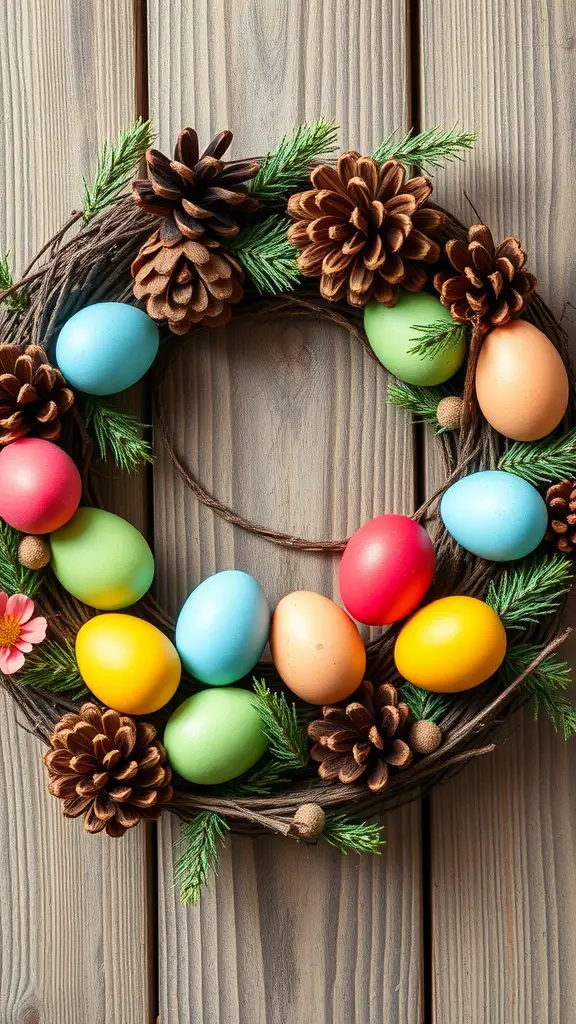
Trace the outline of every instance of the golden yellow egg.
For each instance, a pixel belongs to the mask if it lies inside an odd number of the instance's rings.
[[[468,596],[451,596],[433,602],[417,611],[404,626],[397,637],[394,654],[397,670],[403,677],[418,687],[435,692],[458,692],[477,686],[495,673],[503,661],[506,651],[506,632],[498,615],[483,601]]]
[[[97,616],[87,621],[78,632],[76,640],[76,657],[80,673],[87,686],[102,704],[128,714],[149,714],[164,706],[171,698],[179,685],[181,674],[181,663],[176,649],[167,637],[151,623],[136,617],[119,613],[111,613]]]

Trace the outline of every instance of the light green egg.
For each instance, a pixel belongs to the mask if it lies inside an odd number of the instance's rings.
[[[229,686],[210,688],[196,693],[177,708],[165,726],[164,743],[170,765],[179,775],[191,782],[203,785],[216,785],[241,775],[256,763],[268,749],[269,742],[263,732],[261,719],[253,704],[253,692]]]
[[[124,519],[101,509],[80,508],[68,523],[50,535],[52,556],[51,565],[55,575],[63,587],[77,599],[94,608],[111,611],[128,607],[143,597],[150,587],[154,574],[154,560],[150,548],[141,533]]]
[[[364,328],[371,347],[377,357],[387,370],[404,382],[420,386],[433,386],[443,383],[453,376],[461,366],[466,356],[466,345],[463,333],[459,343],[451,350],[438,353],[430,358],[408,351],[416,346],[422,337],[422,333],[413,328],[439,323],[455,328],[455,323],[447,309],[442,305],[437,297],[426,292],[413,293],[402,291],[395,307],[387,307],[375,301],[368,302],[364,316]]]

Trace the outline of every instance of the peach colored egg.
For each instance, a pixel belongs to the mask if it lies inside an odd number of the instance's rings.
[[[273,615],[270,636],[270,645],[273,659],[279,674],[288,688],[305,701],[319,705],[332,703],[345,699],[358,687],[364,676],[366,661],[364,644],[356,626],[348,614],[331,600],[315,592],[297,591],[284,597],[277,606]]]
[[[486,336],[479,357],[476,372],[476,394],[481,411],[493,428],[505,436],[518,441],[532,441],[546,436],[561,422],[567,408],[569,387],[566,369],[560,355],[548,338],[534,326],[523,320],[514,320],[503,326],[494,329]]]

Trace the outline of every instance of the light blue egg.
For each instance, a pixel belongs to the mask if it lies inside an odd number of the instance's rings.
[[[154,361],[159,348],[159,332],[156,323],[142,310],[124,303],[104,302],[85,307],[71,317],[61,329],[56,344],[55,355],[57,364],[66,379],[74,388],[91,395],[109,395],[116,394],[130,387],[143,377]]]
[[[261,656],[268,640],[270,624],[270,610],[265,594],[259,582],[247,573],[237,570],[226,570],[217,573],[203,581],[189,596],[181,610],[176,625],[175,644],[185,669],[198,680],[214,686],[226,685],[240,679],[249,673]]]
[[[487,560],[501,562],[519,559],[533,551],[541,542],[547,527],[547,510],[543,498],[529,482],[511,473],[497,470],[476,472],[459,480],[447,489],[441,501],[440,510],[441,517],[447,530],[458,543],[467,550]]]

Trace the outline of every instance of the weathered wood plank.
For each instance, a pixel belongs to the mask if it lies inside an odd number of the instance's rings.
[[[40,745],[18,728],[12,705],[2,695],[0,719],[1,770],[0,775],[0,1020],[5,1021],[57,1021],[61,1024],[95,1024],[99,1022],[144,1024],[150,1020],[146,838],[143,828],[117,842],[85,835],[79,822],[64,821],[57,802],[47,795]],[[81,173],[90,169],[104,138],[134,118],[133,20],[130,3],[48,0],[40,4],[28,0],[20,4],[0,4],[0,85],[3,116],[0,156],[0,237],[18,270],[68,215],[80,197]],[[135,513],[143,514],[141,485],[121,479],[112,483],[111,507],[138,522]]]
[[[572,924],[576,910],[574,865],[573,788],[576,748],[553,735],[547,723],[535,727],[529,711],[513,719],[501,736],[499,752],[467,767],[458,778],[437,790],[432,799],[432,874],[435,1020],[440,1024],[458,1021],[485,1024],[519,1024],[528,1020],[550,1024],[574,1019],[576,1014],[575,957]],[[474,156],[438,175],[438,199],[470,222],[473,216],[460,191],[465,187],[481,215],[500,237],[516,233],[524,242],[541,291],[559,316],[565,301],[573,297],[576,280],[573,255],[573,235],[576,219],[570,188],[571,158],[576,119],[572,99],[576,78],[573,57],[575,20],[570,3],[510,5],[466,0],[440,5],[424,0],[421,6],[422,124],[459,122],[481,132]]]
[[[217,883],[211,885],[199,909],[182,910],[171,887],[176,823],[162,823],[159,844],[160,1013],[163,1020],[226,1022],[337,1021],[415,1021],[420,1006],[420,945],[419,807],[415,805],[388,817],[389,848],[381,859],[360,861],[321,847],[310,852],[278,840],[232,839]],[[339,330],[301,321],[279,321],[272,324],[240,325],[196,337],[176,362],[167,387],[178,447],[216,494],[252,518],[309,536],[343,536],[376,511],[411,508],[414,498],[412,439],[404,418],[385,408],[385,375]],[[234,154],[262,153],[302,120],[331,115],[343,126],[342,143],[369,150],[393,127],[407,124],[406,12],[404,3],[313,3],[222,0],[165,5],[154,0],[149,3],[150,110],[159,125],[161,144],[169,148],[182,124],[195,124],[204,140],[224,126],[235,130]],[[159,598],[174,611],[195,583],[215,570],[235,565],[261,578],[271,603],[298,586],[336,594],[336,565],[323,558],[283,551],[228,527],[194,502],[161,454],[154,471]]]

